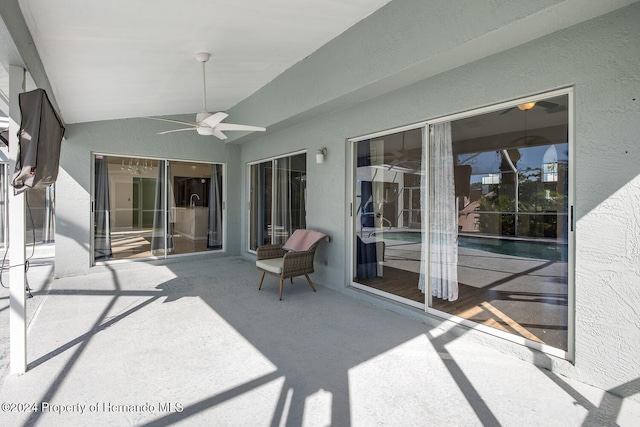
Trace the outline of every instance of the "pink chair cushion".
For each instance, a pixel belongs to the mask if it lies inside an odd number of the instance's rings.
[[[283,246],[283,249],[291,251],[306,251],[314,244],[318,241],[323,238],[327,241],[329,241],[329,237],[325,234],[321,232],[313,230],[303,229],[299,229],[294,231],[294,232],[285,243]]]

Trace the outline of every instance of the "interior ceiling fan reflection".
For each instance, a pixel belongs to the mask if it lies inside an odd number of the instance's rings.
[[[161,135],[176,132],[196,130],[198,134],[208,136],[214,136],[222,140],[228,139],[223,132],[228,131],[266,131],[264,127],[227,123],[222,122],[227,118],[228,114],[224,112],[208,113],[206,105],[206,82],[205,63],[210,59],[210,54],[205,52],[200,52],[195,55],[196,59],[202,64],[203,84],[203,110],[196,115],[195,122],[191,122],[179,120],[156,117],[148,117],[151,119],[189,126],[185,128],[171,130],[157,133]]]
[[[535,107],[540,107],[545,109],[548,114],[556,113],[567,110],[566,106],[559,104],[547,101],[537,101],[533,102],[529,102],[512,107],[505,110],[499,113],[499,115],[503,115],[508,113],[514,110],[526,111],[530,110]]]
[[[410,151],[405,146],[405,132],[403,132],[402,135],[401,149],[391,151],[384,154],[384,161],[388,171],[395,170],[414,173],[419,170],[421,166],[421,160],[419,159],[412,158]]]

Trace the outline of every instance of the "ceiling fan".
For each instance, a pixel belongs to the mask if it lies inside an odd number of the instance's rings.
[[[503,115],[508,113],[516,109],[523,111],[527,111],[535,107],[541,107],[545,109],[547,114],[558,113],[556,112],[566,111],[566,106],[559,104],[551,102],[545,101],[538,101],[534,102],[530,102],[522,104],[506,109],[499,113],[499,115]]]
[[[217,112],[213,114],[207,112],[206,103],[206,84],[205,63],[210,59],[210,54],[205,52],[200,52],[195,55],[196,59],[202,64],[203,76],[203,111],[197,114],[194,122],[154,117],[148,117],[151,119],[190,126],[185,128],[171,130],[157,133],[161,135],[175,132],[196,130],[198,134],[208,136],[212,135],[222,140],[227,139],[227,136],[222,132],[227,131],[264,131],[267,129],[263,127],[226,123],[222,121],[229,116],[224,112]]]
[[[406,132],[402,132],[402,137],[401,148],[398,150],[386,152],[384,156],[385,166],[389,165],[387,170],[391,171],[392,169],[398,170],[409,171],[414,172],[420,169],[420,160],[412,158],[410,151],[405,148],[405,136]]]

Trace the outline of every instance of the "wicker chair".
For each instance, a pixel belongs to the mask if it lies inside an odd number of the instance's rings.
[[[314,292],[317,292],[309,276],[314,270],[314,260],[315,252],[321,240],[329,240],[328,236],[317,231],[300,229],[295,231],[289,239],[283,244],[269,244],[258,247],[257,251],[256,266],[262,273],[259,286],[259,290],[261,289],[265,275],[268,273],[277,277],[280,279],[280,300],[282,300],[283,286],[284,279],[290,279],[292,284],[294,277],[304,275]],[[303,243],[297,245],[294,242]]]

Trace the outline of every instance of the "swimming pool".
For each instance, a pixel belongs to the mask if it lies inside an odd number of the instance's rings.
[[[528,258],[542,259],[554,261],[567,261],[567,242],[541,241],[487,237],[460,235],[458,238],[459,247],[479,250],[506,255],[518,256]],[[381,237],[386,240],[400,241],[410,243],[421,243],[422,239],[421,232],[418,231],[414,232],[402,231],[400,232],[388,232],[378,233],[377,237]]]

